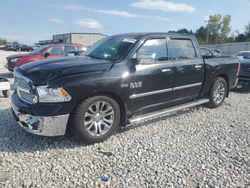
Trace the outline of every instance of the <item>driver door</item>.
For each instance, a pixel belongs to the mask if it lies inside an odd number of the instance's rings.
[[[162,37],[150,38],[146,40],[135,54],[138,63],[135,67],[135,71],[131,74],[130,81],[130,97],[129,108],[134,112],[147,112],[155,110],[161,106],[172,100],[173,75],[172,66],[172,62],[168,60],[168,53],[166,41],[166,36]],[[147,57],[147,59],[142,57]]]

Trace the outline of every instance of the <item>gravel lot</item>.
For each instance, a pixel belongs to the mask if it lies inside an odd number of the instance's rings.
[[[250,93],[237,93],[233,92],[221,108],[209,109],[202,106],[153,120],[130,126],[120,133],[113,136],[105,142],[93,145],[86,145],[71,137],[65,138],[46,138],[28,134],[18,127],[10,110],[10,100],[0,97],[0,187],[126,187],[250,187]],[[100,176],[108,176],[107,182],[101,180]],[[0,52],[2,58],[4,52]]]

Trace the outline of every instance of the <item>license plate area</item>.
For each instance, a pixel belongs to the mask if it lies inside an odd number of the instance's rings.
[[[10,90],[11,89],[10,84],[10,83],[6,81],[7,82],[0,82],[0,89],[1,91],[6,90]]]

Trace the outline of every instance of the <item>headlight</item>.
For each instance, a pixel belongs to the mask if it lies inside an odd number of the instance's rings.
[[[39,86],[38,88],[37,86],[38,100],[40,102],[58,102],[66,102],[71,100],[71,96],[62,88],[58,88],[54,89],[55,88],[49,88],[46,86]]]
[[[10,59],[10,63],[11,62],[15,63],[16,62],[20,59],[22,58],[12,58],[14,59]]]

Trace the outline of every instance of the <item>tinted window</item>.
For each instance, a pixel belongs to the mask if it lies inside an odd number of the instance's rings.
[[[48,49],[48,46],[42,46],[38,48],[31,52],[30,54],[41,54],[42,51],[43,53],[43,49],[44,51],[47,47]]]
[[[48,52],[52,55],[62,55],[63,54],[63,50],[61,46],[56,46],[49,48]]]
[[[157,61],[164,61],[168,60],[167,51],[166,40],[164,39],[149,39],[144,43],[137,53],[137,56],[142,55],[150,56],[155,57],[156,57]]]
[[[171,58],[174,60],[188,59],[192,59],[196,57],[196,53],[193,45],[191,40],[179,39],[174,39],[170,41],[171,52],[172,54]]]
[[[64,52],[66,53],[70,51],[76,51],[76,47],[74,46],[64,46]]]

